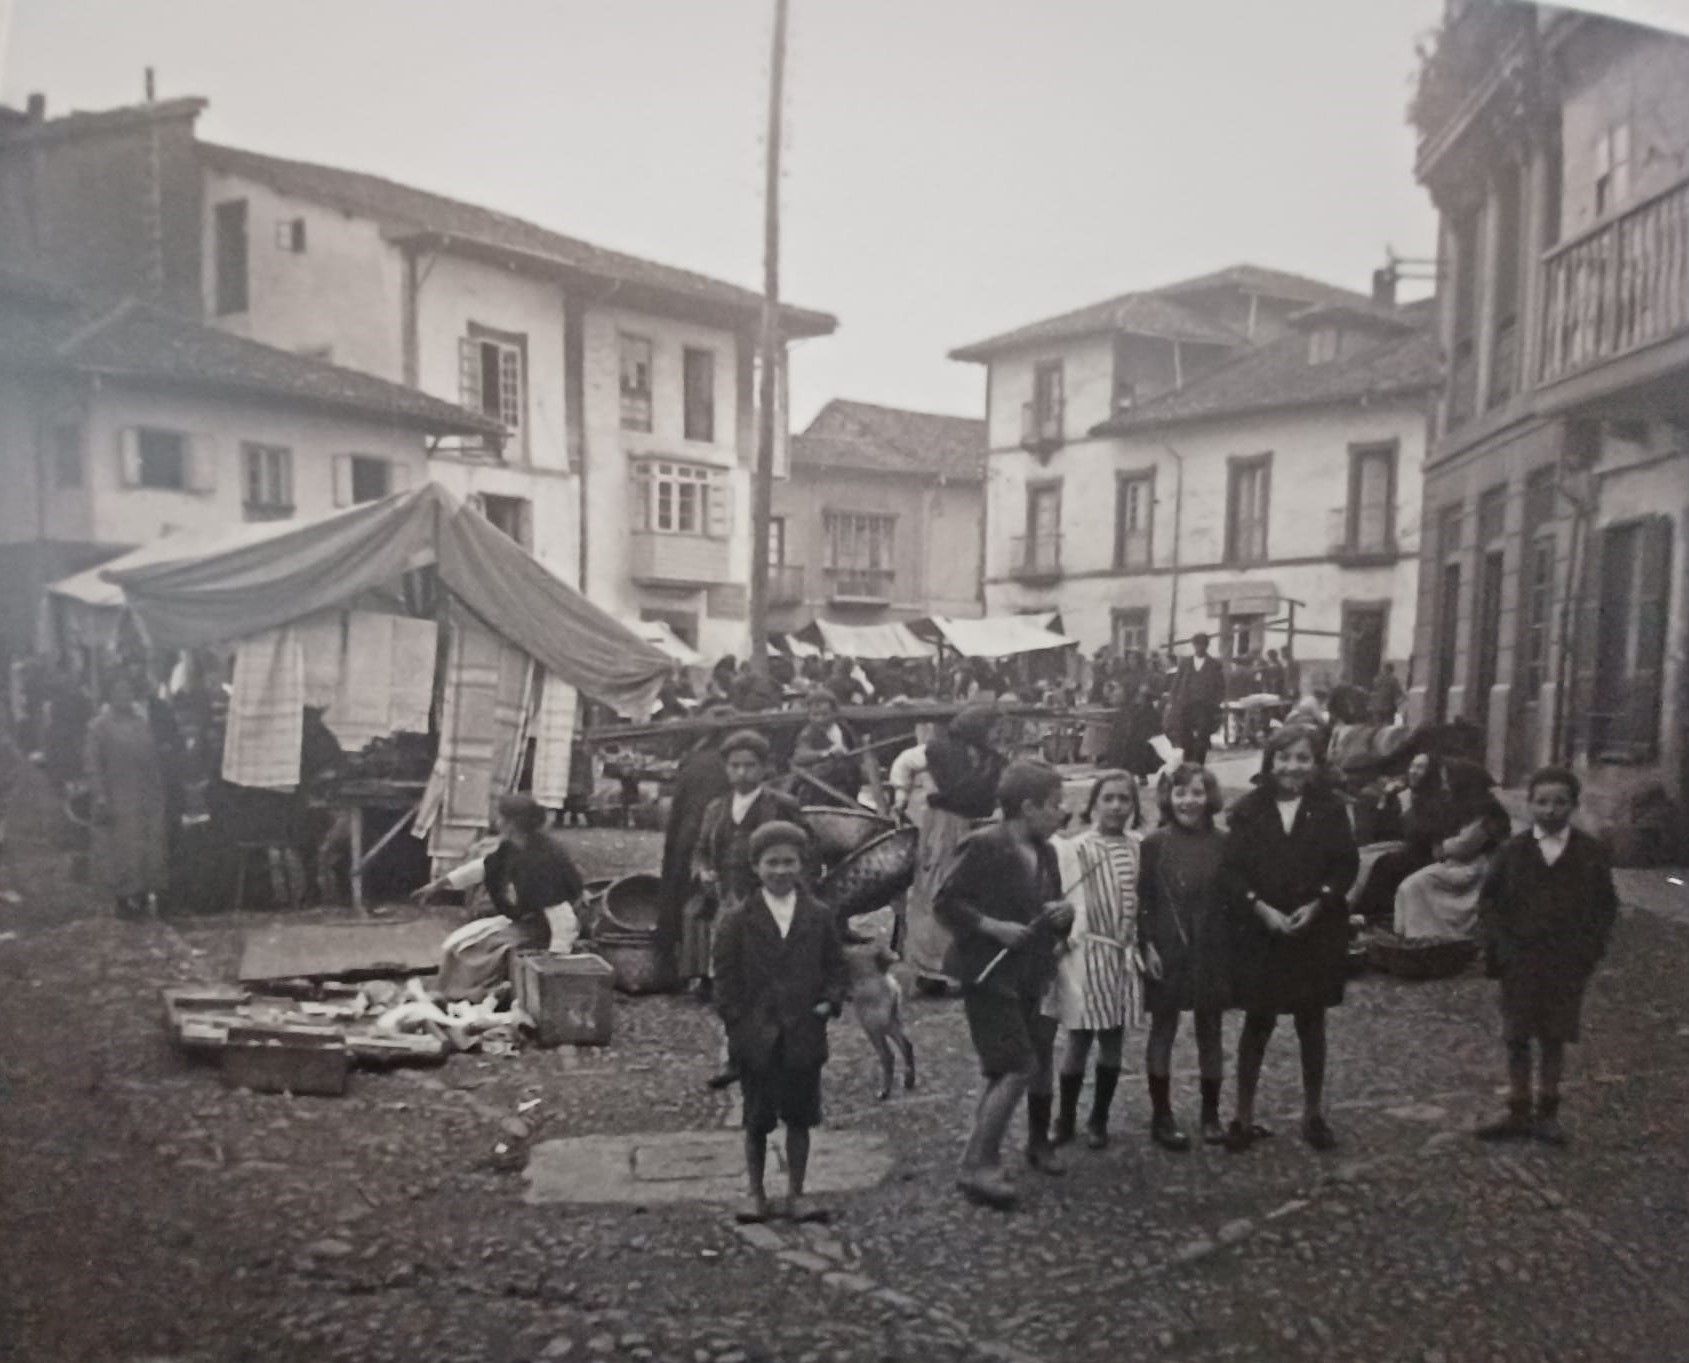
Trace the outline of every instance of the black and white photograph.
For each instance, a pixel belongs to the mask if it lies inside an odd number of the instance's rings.
[[[0,1359],[59,1363],[1689,1363],[1689,0],[0,0]]]

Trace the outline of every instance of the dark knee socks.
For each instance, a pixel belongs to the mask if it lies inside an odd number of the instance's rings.
[[[1172,1115],[1170,1095],[1171,1076],[1148,1075],[1147,1083],[1152,1105],[1152,1115],[1155,1120],[1160,1121],[1170,1119]]]
[[[1201,1105],[1201,1120],[1205,1123],[1218,1121],[1222,1080],[1218,1078],[1201,1078],[1200,1083]]]
[[[1083,1074],[1071,1075],[1063,1073],[1058,1077],[1059,1089],[1059,1106],[1056,1129],[1058,1136],[1065,1139],[1072,1139],[1076,1127],[1078,1106],[1084,1079]]]
[[[1118,1066],[1105,1066],[1099,1063],[1095,1070],[1093,1103],[1088,1126],[1097,1131],[1106,1130],[1110,1109],[1121,1071]]]
[[[1051,1094],[1028,1093],[1026,1100],[1028,1123],[1029,1146],[1036,1148],[1047,1146],[1050,1142],[1050,1123],[1053,1103]]]

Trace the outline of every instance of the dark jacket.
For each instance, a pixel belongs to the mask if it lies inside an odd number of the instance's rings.
[[[1198,670],[1194,656],[1180,660],[1171,700],[1187,717],[1194,711],[1217,711],[1226,697],[1227,678],[1225,664],[1210,654],[1204,665]]]
[[[953,936],[944,960],[944,973],[970,989],[1002,949],[999,943],[980,929],[980,920],[987,917],[1028,925],[1038,918],[1046,903],[1061,898],[1060,874],[1054,849],[1047,842],[1037,843],[1037,873],[1030,869],[1007,825],[999,824],[970,833],[958,846],[957,855],[934,897],[934,916]],[[1054,937],[1043,933],[1002,959],[979,989],[983,991],[1012,997],[1041,993],[1054,970]]]
[[[707,737],[682,760],[677,771],[668,821],[666,826],[661,871],[665,915],[673,915],[668,925],[670,931],[678,929],[680,911],[691,891],[694,855],[703,829],[706,812],[713,801],[728,790],[724,761],[717,747],[718,736]]]
[[[1533,968],[1559,974],[1569,987],[1589,977],[1603,954],[1616,917],[1618,903],[1607,853],[1597,839],[1574,827],[1564,852],[1552,867],[1543,860],[1532,829],[1513,836],[1502,845],[1489,872],[1480,897],[1480,925],[1493,961],[1503,975],[1514,969]]]
[[[1321,782],[1308,787],[1289,832],[1285,832],[1272,790],[1263,784],[1231,807],[1222,865],[1222,884],[1232,925],[1232,963],[1236,1002],[1248,1012],[1281,1013],[1333,1006],[1342,1001],[1347,970],[1348,912],[1346,896],[1358,873],[1359,857],[1344,803]],[[1282,913],[1293,913],[1300,905],[1317,900],[1321,908],[1309,927],[1293,938],[1270,933],[1247,898],[1251,894]]]
[[[1229,920],[1220,885],[1225,836],[1211,827],[1197,833],[1174,823],[1155,829],[1143,839],[1140,849],[1137,930],[1138,945],[1145,956],[1152,946],[1162,965],[1162,979],[1144,979],[1145,1002],[1152,1013],[1188,1010],[1221,1011],[1230,1005]]]
[[[735,825],[732,816],[732,791],[721,794],[712,801],[705,812],[697,852],[699,867],[715,872],[722,903],[734,903],[748,899],[758,888],[749,852],[750,835],[765,823],[783,820],[807,828],[797,800],[766,787],[758,792],[743,820]],[[805,860],[813,867],[812,856]]]
[[[496,909],[518,923],[545,925],[544,909],[566,902],[579,906],[583,882],[568,852],[554,835],[544,831],[534,834],[525,847],[520,847],[502,840],[485,861],[485,886]],[[548,927],[543,940],[549,941]]]
[[[815,1005],[825,1002],[836,1018],[848,996],[849,982],[843,950],[833,918],[807,891],[800,887],[790,931],[783,939],[759,889],[737,910],[723,917],[714,946],[714,1000],[726,1028],[731,1056],[744,1069],[767,1069],[778,1044],[786,1069],[807,1069],[822,1065],[828,1057],[825,1018],[814,1015]]]
[[[928,799],[929,805],[971,819],[987,818],[995,811],[997,786],[1004,767],[1004,758],[993,749],[942,734],[927,743],[928,774],[934,788]]]

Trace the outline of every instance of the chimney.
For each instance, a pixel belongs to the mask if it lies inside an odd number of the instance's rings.
[[[29,122],[37,124],[44,122],[46,117],[46,96],[39,92],[32,92],[27,96],[26,109],[26,115]]]
[[[144,86],[145,102],[149,104],[155,102],[156,90],[155,71],[153,67],[149,66],[144,69]]]
[[[1392,308],[1396,306],[1396,290],[1398,279],[1395,263],[1391,263],[1373,272],[1372,279],[1372,301],[1379,306]]]

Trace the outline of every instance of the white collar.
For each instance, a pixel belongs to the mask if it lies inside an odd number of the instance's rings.
[[[796,889],[783,896],[776,896],[765,889],[761,892],[763,900],[773,918],[782,938],[788,936],[795,914],[797,895]]]
[[[746,794],[740,794],[736,792],[730,792],[731,810],[734,821],[741,822],[761,791],[760,787]]]

